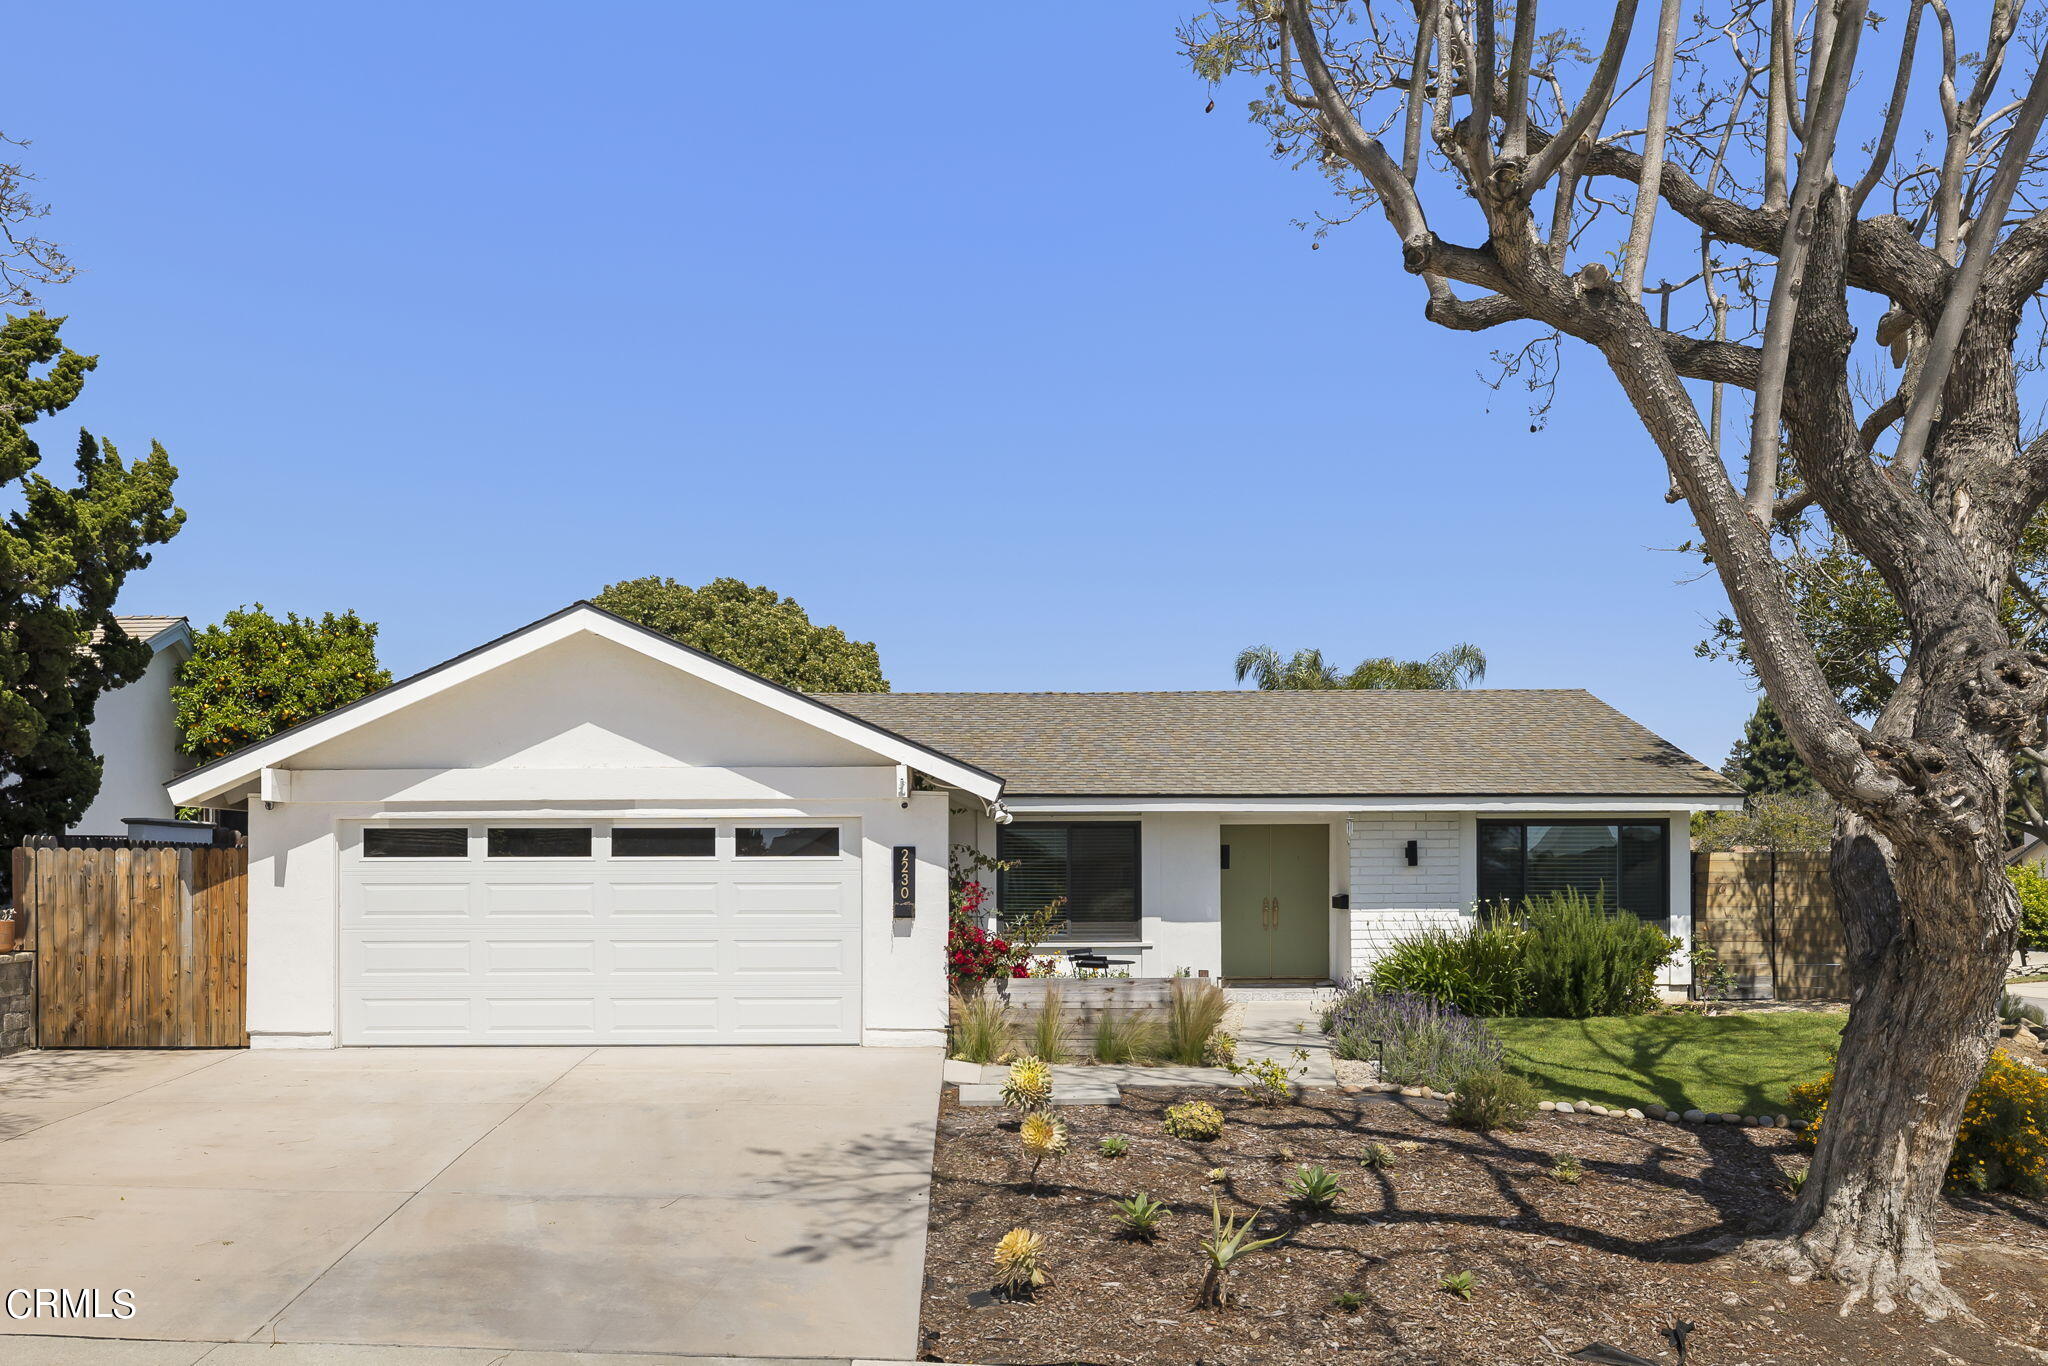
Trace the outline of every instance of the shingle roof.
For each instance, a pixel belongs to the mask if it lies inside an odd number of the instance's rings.
[[[176,626],[186,623],[187,618],[183,616],[145,615],[116,615],[115,620],[125,634],[137,640],[148,642]],[[101,637],[101,633],[96,628],[93,637],[96,641]]]
[[[1002,776],[1009,796],[1728,796],[1738,791],[1726,779],[1583,690],[1481,690],[1460,691],[1226,691],[1074,693],[850,693],[821,695],[830,705]]]

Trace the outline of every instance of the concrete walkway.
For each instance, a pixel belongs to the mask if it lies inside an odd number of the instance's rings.
[[[213,1345],[270,1342],[846,1361],[914,1357],[940,1061],[937,1050],[762,1048],[455,1048],[293,1052],[61,1052],[12,1054],[0,1066],[0,1287],[131,1290],[136,1313],[126,1320],[0,1317],[1,1362],[41,1362],[21,1350],[31,1336],[154,1340],[53,1362],[146,1366],[365,1366],[388,1358],[323,1348],[272,1354]],[[471,1366],[467,1354],[388,1357],[425,1366]]]
[[[775,1358],[510,1351],[494,1348],[398,1347],[335,1344],[207,1343],[39,1336],[6,1338],[7,1366],[914,1366],[910,1363],[841,1358]]]
[[[332,1344],[209,1343],[16,1335],[5,1340],[7,1366],[909,1366],[913,1363],[841,1358],[777,1358],[542,1352],[488,1348],[400,1347]]]

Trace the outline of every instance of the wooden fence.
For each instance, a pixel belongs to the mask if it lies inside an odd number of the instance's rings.
[[[246,848],[137,843],[113,847],[69,847],[64,840],[34,839],[14,851],[12,873],[18,919],[27,920],[22,939],[35,949],[40,1044],[51,1047],[245,1047]]]
[[[1731,975],[1730,994],[1739,998],[1795,1000],[1846,999],[1844,936],[1832,900],[1826,853],[1719,852],[1696,854],[1693,859],[1694,937],[1714,948]]]

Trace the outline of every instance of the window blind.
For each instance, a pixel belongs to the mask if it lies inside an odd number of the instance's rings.
[[[1017,821],[999,828],[997,859],[1011,865],[998,876],[998,908],[1005,923],[1033,915],[1054,900],[1065,898],[1060,914],[1066,924],[1056,939],[1084,944],[1096,940],[1133,940],[1140,936],[1142,924],[1139,877],[1139,826],[1128,823],[1094,822],[1059,823]]]

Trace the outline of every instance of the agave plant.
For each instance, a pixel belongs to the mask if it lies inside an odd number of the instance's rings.
[[[1235,1262],[1252,1253],[1272,1246],[1282,1240],[1284,1233],[1261,1239],[1251,1237],[1253,1228],[1263,1211],[1256,1211],[1240,1224],[1234,1216],[1227,1218],[1222,1214],[1219,1203],[1212,1196],[1212,1235],[1199,1244],[1206,1260],[1205,1273],[1194,1304],[1194,1308],[1227,1308],[1228,1298],[1227,1276]]]
[[[1000,1097],[1006,1105],[1028,1114],[1045,1110],[1051,1106],[1053,1083],[1051,1067],[1038,1057],[1025,1057],[1013,1063],[1001,1088]]]
[[[1069,1140],[1065,1124],[1055,1116],[1042,1111],[1034,1111],[1026,1115],[1020,1127],[1020,1143],[1025,1156],[1030,1162],[1030,1181],[1035,1190],[1038,1186],[1039,1169],[1046,1160],[1059,1161],[1068,1152]]]
[[[1309,1215],[1319,1215],[1333,1209],[1344,1188],[1332,1172],[1321,1166],[1304,1165],[1286,1182],[1284,1188],[1291,1204]]]
[[[1044,1238],[1022,1227],[1013,1228],[998,1243],[992,1256],[997,1268],[997,1288],[1011,1298],[1025,1299],[1046,1283],[1047,1277],[1042,1264]]]
[[[1116,1231],[1120,1236],[1137,1241],[1150,1242],[1157,1238],[1160,1226],[1170,1207],[1164,1203],[1151,1199],[1147,1193],[1140,1192],[1127,1199],[1112,1201],[1112,1207],[1116,1212]]]

